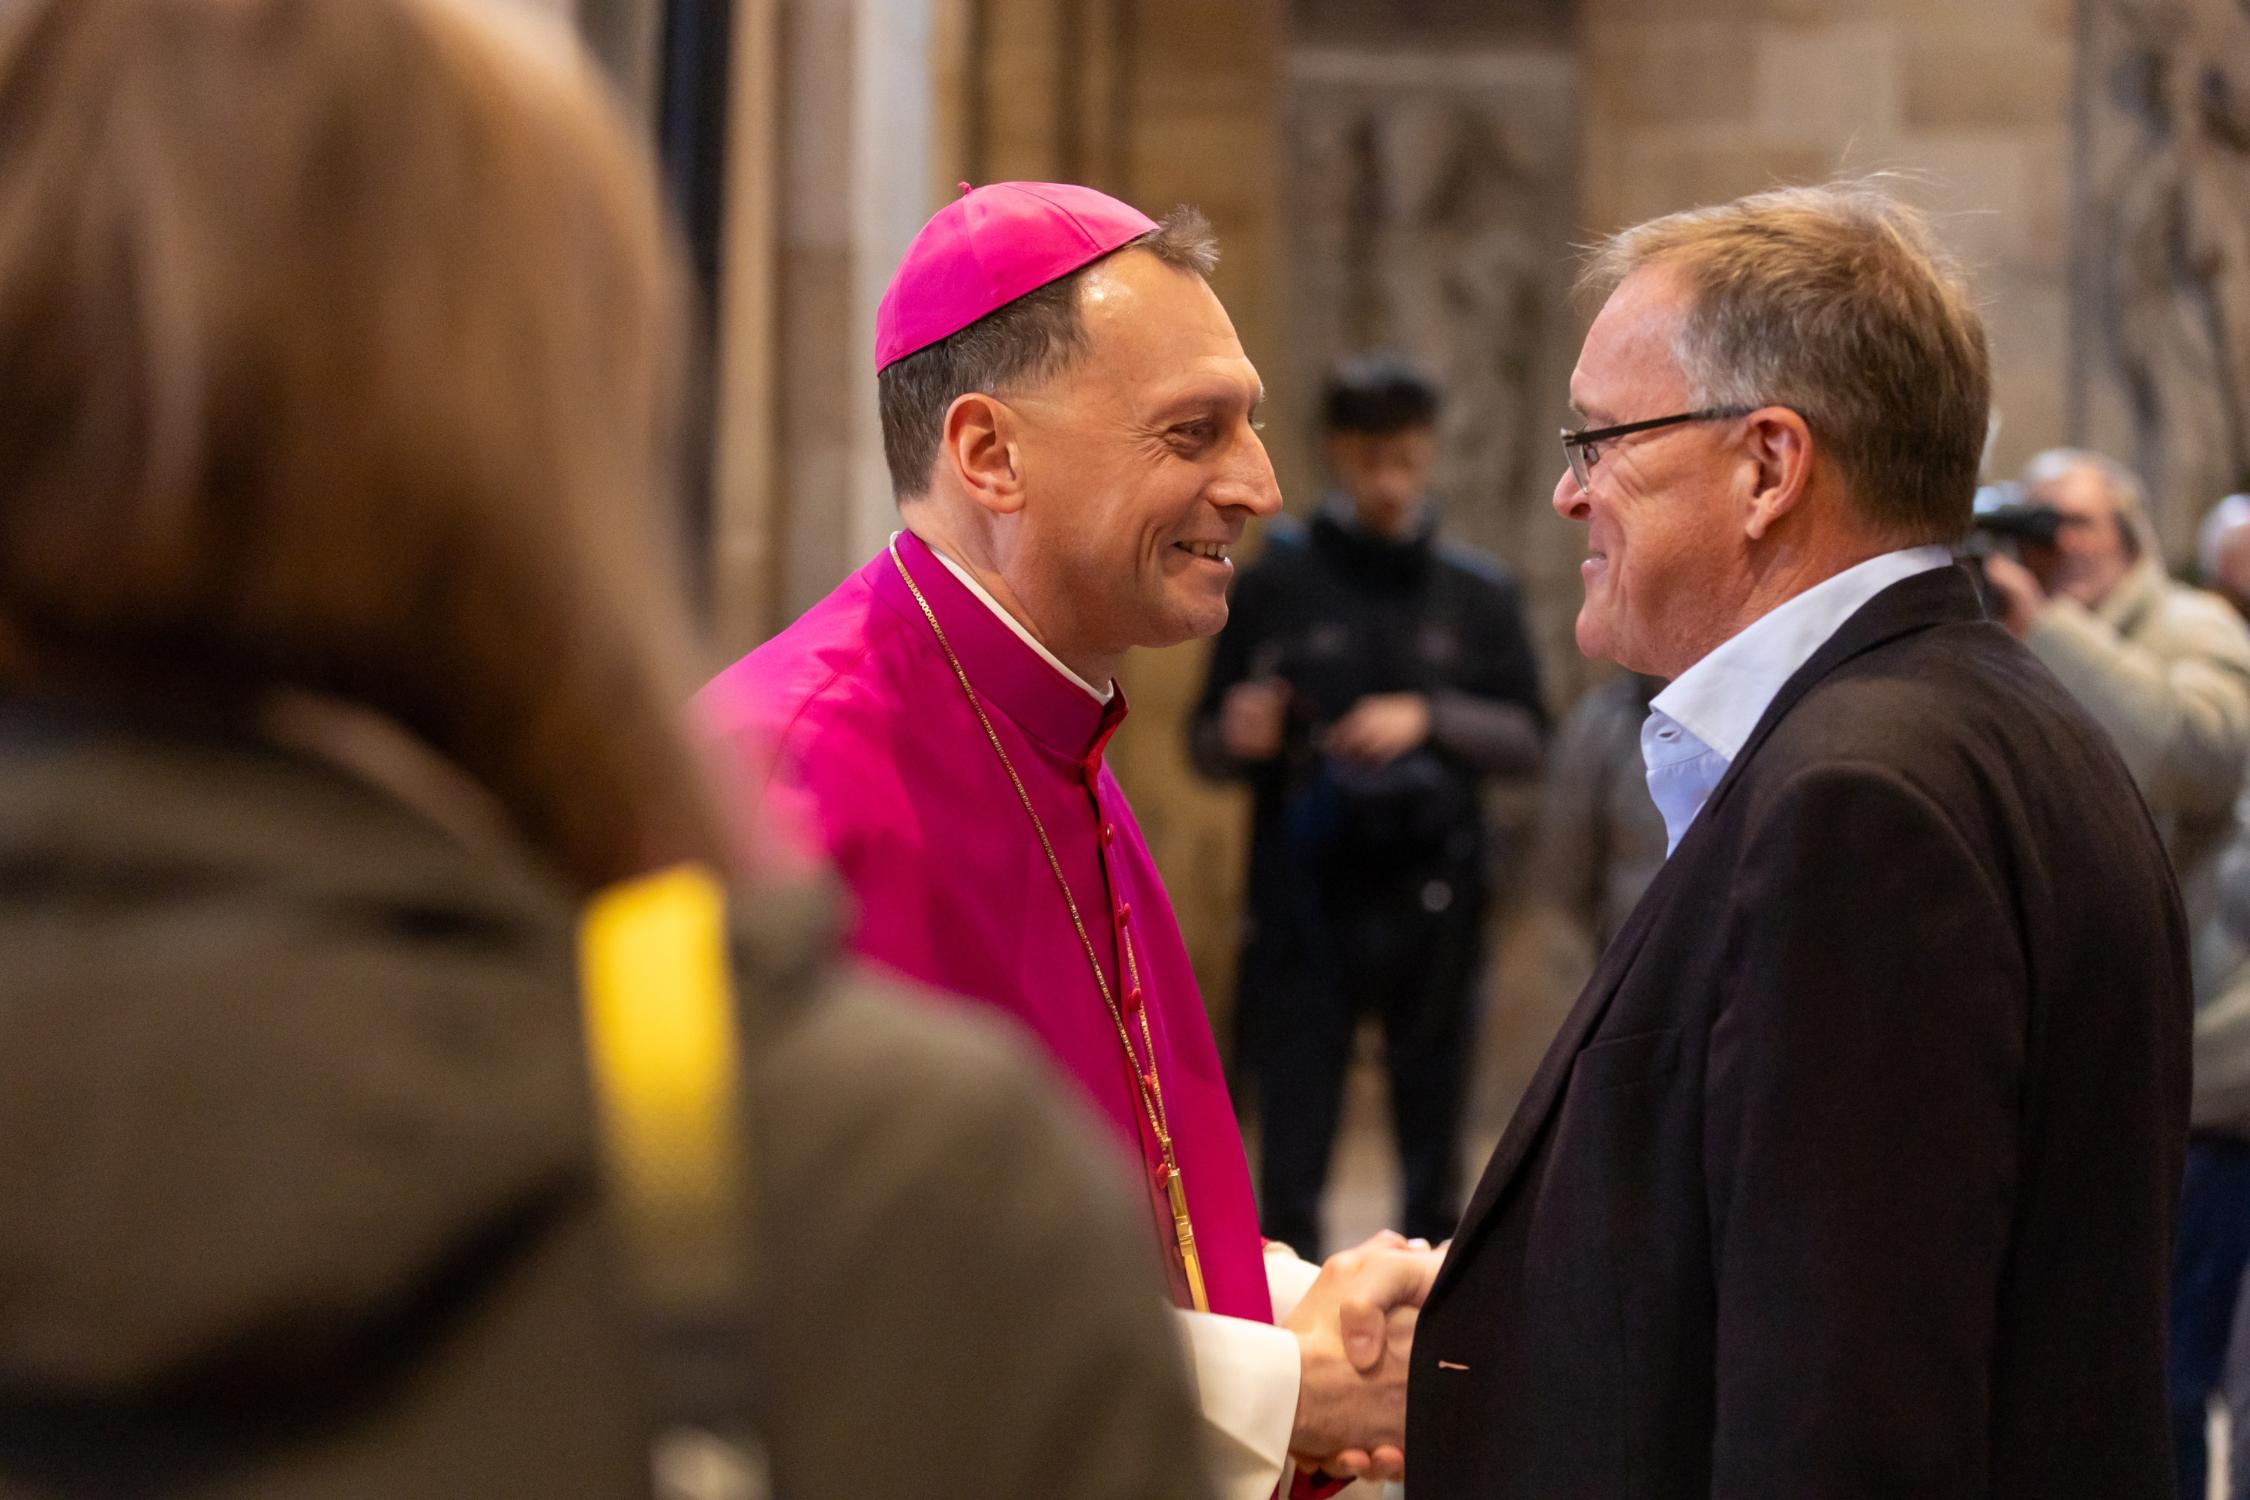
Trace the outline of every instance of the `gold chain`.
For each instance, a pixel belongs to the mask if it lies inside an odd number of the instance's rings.
[[[1064,901],[1099,990],[1111,1017],[1161,1153],[1176,1233],[1194,1307],[1208,1312],[1208,1302],[1165,1107],[1145,1002],[1136,1014],[1147,1058],[1144,1071],[1122,1011],[1103,970],[1068,881],[1041,818],[936,615],[900,557],[894,537],[888,549],[892,563],[924,616],[1029,818]],[[1133,993],[1141,992],[1141,980],[1130,932],[1121,926],[1119,940]]]

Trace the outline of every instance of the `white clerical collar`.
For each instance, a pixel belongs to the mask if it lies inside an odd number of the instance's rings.
[[[977,599],[981,602],[1016,636],[1069,681],[1098,702],[1107,705],[1116,692],[1114,682],[1097,689],[1059,659],[1004,607],[962,566],[936,545],[923,538],[924,543],[945,568]],[[900,533],[893,533],[891,540],[895,543]]]

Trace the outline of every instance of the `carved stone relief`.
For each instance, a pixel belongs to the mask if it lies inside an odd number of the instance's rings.
[[[2092,406],[2095,433],[2121,445],[2148,482],[2169,549],[2181,553],[2200,513],[2221,496],[2250,484],[2250,10],[2238,0],[2085,0],[2080,125],[2085,214],[2080,228],[2080,284],[2094,315],[2081,326],[2076,374],[2082,410]]]
[[[1547,600],[1577,601],[1578,533],[1554,518],[1547,503],[1561,459],[1554,440],[1578,333],[1568,302],[1574,173],[1575,81],[1571,55],[1546,51],[1394,55],[1337,50],[1299,51],[1294,60],[1289,110],[1292,397],[1308,434],[1321,375],[1336,357],[1376,347],[1409,353],[1429,364],[1448,387],[1437,485],[1452,534],[1503,557],[1527,584],[1548,659],[1569,668],[1568,614],[1539,607]],[[1319,467],[1307,453],[1292,508],[1308,510]]]

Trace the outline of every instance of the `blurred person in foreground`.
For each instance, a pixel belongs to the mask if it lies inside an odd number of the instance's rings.
[[[1492,1495],[1760,1500],[2157,1500],[2172,1487],[2163,1370],[2167,1267],[2186,1121],[2189,976],[2185,924],[2158,836],[2109,737],[2021,644],[1985,619],[1949,548],[1967,531],[1987,413],[1990,362],[1980,317],[1922,220],[1869,184],[1779,190],[1625,229],[1598,250],[1586,282],[1606,296],[1575,368],[1555,510],[1588,529],[1579,647],[1669,682],[1651,703],[1642,749],[1672,851],[1571,1013],[1496,1151],[1418,1321],[1407,1443],[1416,1500]]]
[[[2223,597],[2170,579],[2139,481],[2117,461],[2093,452],[2058,448],[2033,457],[2020,476],[2023,502],[2058,514],[2053,545],[2020,542],[2020,560],[1991,556],[1984,565],[2005,625],[2045,663],[2116,742],[2166,840],[2190,922],[2198,1012],[2220,998],[2238,955],[2217,921],[2215,882],[2218,861],[2235,829],[2234,811],[2250,749],[2250,630]],[[2181,1500],[2200,1500],[2207,1490],[2207,1404],[2220,1390],[2236,1295],[2250,1254],[2250,1143],[2229,1132],[2198,1130],[2188,1147],[2174,1265],[2169,1386]]]
[[[781,1495],[1167,1497],[1199,1493],[1184,1372],[1150,1294],[1160,1281],[1095,1137],[991,1028],[942,1020],[839,977],[828,898],[755,879],[678,719],[696,657],[655,521],[674,443],[683,284],[648,166],[564,37],[445,0],[30,0],[0,8],[0,825],[0,1496],[628,1496],[649,1494],[657,1377],[600,1183],[573,942],[580,902],[613,883],[685,862],[737,874],[755,1222],[747,1224],[756,1348],[701,1348],[743,1373]]]
[[[1165,1253],[1222,1494],[1258,1500],[1285,1478],[1297,1493],[1333,1488],[1337,1474],[1394,1470],[1403,1429],[1404,1359],[1387,1345],[1384,1314],[1420,1301],[1435,1255],[1387,1235],[1314,1268],[1260,1243],[1240,1135],[1204,1007],[1162,881],[1103,752],[1127,710],[1117,679],[1127,652],[1214,634],[1226,620],[1231,548],[1250,519],[1279,509],[1274,475],[1254,422],[1264,390],[1208,282],[1217,248],[1201,215],[1180,208],[1160,224],[1114,198],[1069,184],[1001,183],[966,192],[932,217],[905,254],[878,311],[877,395],[902,532],[795,624],[715,679],[702,697],[707,722],[800,813],[857,898],[853,947],[867,958],[1016,1018],[1078,1083],[1144,1181],[1147,1234]]]
[[[1439,538],[1440,515],[1431,494],[1441,393],[1431,376],[1397,357],[1367,356],[1338,365],[1323,391],[1323,439],[1336,489],[1309,526],[1278,519],[1237,586],[1190,729],[1192,758],[1208,776],[1248,780],[1254,797],[1249,897],[1237,1009],[1241,1063],[1256,1082],[1262,1230],[1312,1254],[1356,1026],[1363,1014],[1381,1018],[1408,1235],[1442,1241],[1459,1216],[1461,1107],[1483,977],[1490,872],[1481,791],[1485,777],[1535,772],[1545,717],[1516,584],[1492,558]]]

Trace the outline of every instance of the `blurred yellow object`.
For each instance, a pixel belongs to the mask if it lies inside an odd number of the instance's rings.
[[[636,1258],[659,1303],[674,1305],[706,1299],[738,1274],[747,1188],[741,1045],[728,957],[725,890],[712,872],[699,866],[682,866],[606,889],[591,901],[580,923],[580,955],[587,1042],[611,1188],[617,1195]]]

